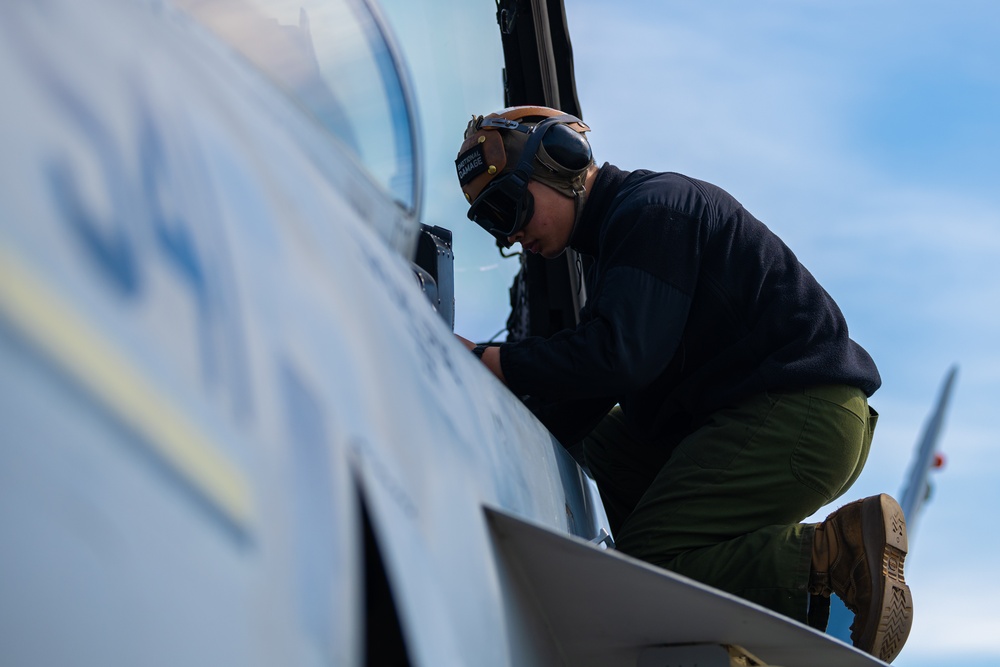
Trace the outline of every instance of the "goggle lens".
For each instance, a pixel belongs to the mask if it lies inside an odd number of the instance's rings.
[[[510,187],[509,183],[497,182],[490,184],[471,206],[468,213],[468,217],[508,246],[507,237],[514,235],[530,220],[533,214],[533,197],[526,187]]]

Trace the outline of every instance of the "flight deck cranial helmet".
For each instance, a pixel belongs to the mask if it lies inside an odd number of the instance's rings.
[[[456,162],[459,181],[470,206],[468,217],[494,236],[505,247],[509,246],[508,238],[518,232],[532,218],[534,201],[527,188],[528,182],[534,179],[575,200],[577,217],[581,210],[588,168],[594,163],[590,146],[584,134],[590,128],[577,117],[548,107],[521,106],[508,108],[485,116],[474,117],[469,123]]]

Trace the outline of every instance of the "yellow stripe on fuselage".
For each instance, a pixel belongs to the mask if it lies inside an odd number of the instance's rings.
[[[252,496],[250,487],[242,471],[220,453],[218,448],[96,331],[92,328],[62,299],[40,280],[6,248],[0,245],[0,314],[8,319],[36,345],[126,423],[143,437],[168,464],[242,530],[248,532],[252,513]]]

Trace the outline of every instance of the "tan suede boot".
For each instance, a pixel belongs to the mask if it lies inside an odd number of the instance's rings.
[[[904,515],[898,503],[890,496],[882,494],[851,503],[832,513],[823,523],[817,525],[812,550],[812,571],[810,579],[810,593],[827,597],[834,592],[856,616],[851,628],[851,638],[854,646],[890,663],[904,646],[912,624],[912,594],[904,579],[903,562],[908,548]]]

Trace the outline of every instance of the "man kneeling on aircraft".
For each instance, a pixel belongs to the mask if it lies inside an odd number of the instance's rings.
[[[721,188],[678,174],[595,166],[582,120],[547,107],[514,107],[470,121],[456,162],[461,186],[471,206],[468,216],[506,246],[519,242],[524,250],[552,259],[569,247],[594,259],[586,283],[588,298],[577,326],[546,339],[532,338],[496,346],[476,346],[462,339],[515,394],[526,397],[541,420],[566,446],[582,441],[586,462],[598,484],[619,550],[825,630],[831,593],[836,593],[855,614],[853,645],[888,662],[895,658],[909,635],[913,600],[902,573],[907,544],[903,512],[892,498],[883,494],[846,505],[818,525],[799,522],[845,492],[856,480],[867,459],[877,415],[866,403],[882,382],[872,358],[849,337],[842,311],[782,241]]]

